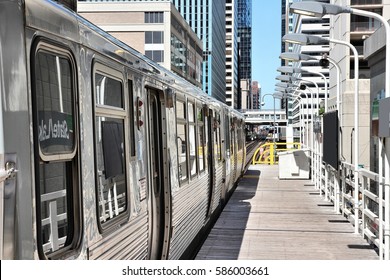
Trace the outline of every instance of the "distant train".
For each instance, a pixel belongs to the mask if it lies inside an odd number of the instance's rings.
[[[243,115],[206,95],[201,90],[163,68],[101,30],[73,12],[51,1],[37,0],[0,0],[0,119],[1,259],[177,259],[190,258],[196,243],[223,206],[244,169],[245,155],[245,127]]]

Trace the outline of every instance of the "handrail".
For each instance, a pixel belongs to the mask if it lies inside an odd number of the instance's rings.
[[[300,150],[301,148],[301,143],[297,142],[279,142],[275,143],[271,142],[272,143],[267,143],[260,146],[255,152],[252,159],[252,163],[253,165],[260,164],[266,164],[273,165],[278,163],[277,156],[277,152],[285,151],[289,151]],[[286,148],[286,147],[291,145],[297,148]],[[281,146],[283,147],[279,148],[277,148]]]
[[[353,176],[355,169],[354,165],[347,162],[341,162],[340,166],[341,178],[341,192],[339,196],[331,195],[337,192],[338,185],[332,184],[328,184],[330,196],[324,199],[330,199],[337,207],[336,212],[339,213],[339,211],[357,228],[359,233],[379,249],[379,255],[380,259],[387,259],[390,257],[387,249],[390,245],[384,238],[385,234],[386,223],[385,218],[381,209],[385,208],[386,202],[384,196],[384,178],[379,176],[379,174],[363,168],[359,168],[358,173],[358,177]],[[355,202],[355,191],[358,191],[359,202]],[[358,180],[358,190],[355,189],[355,180]],[[332,170],[335,177],[338,173],[338,170]],[[328,182],[320,182],[320,190],[322,185]]]

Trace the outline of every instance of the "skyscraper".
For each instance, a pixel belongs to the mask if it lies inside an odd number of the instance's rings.
[[[328,94],[325,90],[325,84],[328,85],[328,79],[324,80],[319,73],[323,74],[327,78],[329,75],[329,69],[325,69],[320,66],[318,61],[310,60],[312,61],[300,61],[291,63],[293,67],[300,68],[306,72],[295,74],[305,81],[302,83],[310,89],[307,92],[309,99],[308,101],[303,93],[302,95],[304,111],[299,111],[299,102],[297,101],[293,104],[288,104],[288,113],[289,123],[292,123],[295,135],[299,135],[297,130],[300,126],[300,117],[304,120],[306,116],[303,112],[310,112],[308,121],[310,121],[312,111],[314,115],[318,115],[320,104],[317,103],[317,91],[316,86],[319,86],[319,98],[321,102]],[[286,21],[290,21],[292,17],[292,29],[289,28],[291,33],[301,33],[309,35],[314,35],[324,37],[329,37],[329,32],[330,28],[329,24],[330,16],[325,16],[322,18],[316,18],[305,16],[291,15],[287,9],[286,16]],[[286,51],[290,51],[296,53],[300,53],[312,56],[319,60],[321,59],[323,54],[327,54],[329,51],[329,45],[316,45],[302,46],[295,44],[285,44]],[[286,5],[290,5],[291,2],[299,2],[302,0],[286,0]],[[321,0],[321,2],[327,3],[331,2],[328,0]],[[313,103],[311,101],[312,93],[314,98]]]
[[[378,158],[374,156],[378,151],[378,144],[376,137],[371,137],[370,118],[370,112],[372,104],[370,104],[370,88],[376,88],[370,86],[370,75],[376,75],[370,68],[366,59],[363,59],[363,47],[365,39],[371,35],[381,26],[380,22],[371,18],[359,16],[351,14],[342,14],[331,17],[330,28],[331,38],[349,42],[356,47],[359,55],[359,117],[361,121],[359,123],[359,136],[359,164],[363,164],[365,168],[378,172],[378,167],[376,161],[369,158]],[[354,56],[350,54],[350,50],[344,46],[339,44],[334,44],[330,50],[330,55],[339,65],[341,69],[341,92],[341,106],[340,106],[343,135],[351,135],[355,138],[353,125],[354,115],[353,107],[355,101],[353,87],[350,87],[354,80]],[[387,19],[390,19],[390,0],[333,0],[332,3],[337,5],[348,6],[362,10],[373,12],[381,15]],[[354,156],[350,150],[351,140],[344,136],[342,143],[343,157],[350,161]],[[331,79],[328,105],[332,107],[336,107],[336,86],[335,79]],[[382,95],[378,87],[371,93],[371,98],[377,95]],[[331,68],[330,76],[336,77],[336,72],[335,68]]]
[[[225,12],[226,0],[170,0],[192,29],[203,42],[202,84],[203,90],[209,95],[225,103],[226,101],[226,67],[225,63],[226,53],[226,45]],[[166,1],[166,0],[124,0],[119,2],[151,2]],[[113,0],[78,0],[81,2],[117,2]]]
[[[261,87],[258,82],[259,81],[252,81],[252,89],[251,87],[252,95],[252,109],[261,109],[261,101],[260,103],[261,97]]]
[[[238,0],[238,35],[240,39],[240,79],[247,79],[251,82],[252,76],[252,16],[252,0]]]
[[[223,102],[226,102],[226,64],[225,66],[226,50],[225,8],[226,6],[226,0],[215,0],[211,1],[207,0],[171,0],[177,9],[203,42],[203,90],[210,95]]]
[[[127,1],[80,1],[78,7],[78,13],[104,30],[118,39],[127,44],[160,65],[184,78],[198,87],[202,88],[202,67],[203,59],[202,42],[174,6],[169,0],[154,2]]]
[[[238,98],[239,86],[238,75],[239,71],[238,66],[238,57],[239,53],[238,46],[238,19],[237,21],[238,13],[238,0],[227,0],[226,3],[226,103],[233,108],[238,108]]]

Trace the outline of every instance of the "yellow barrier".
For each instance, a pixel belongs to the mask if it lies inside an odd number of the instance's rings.
[[[258,164],[266,164],[273,165],[278,163],[277,152],[284,151],[291,151],[299,149],[301,149],[301,143],[296,142],[290,143],[280,142],[276,143],[270,142],[272,143],[267,143],[260,146],[253,155],[252,162],[253,165]],[[287,148],[285,147],[292,145],[295,148]]]

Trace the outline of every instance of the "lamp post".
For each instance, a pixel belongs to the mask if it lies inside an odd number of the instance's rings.
[[[322,17],[327,14],[331,15],[335,15],[343,13],[349,13],[357,15],[376,19],[382,23],[385,29],[386,35],[386,49],[385,54],[386,58],[385,65],[385,92],[386,98],[390,98],[390,26],[385,18],[375,13],[367,11],[356,9],[349,7],[335,5],[312,1],[307,1],[303,2],[298,2],[290,4],[290,12],[293,13],[317,17]],[[390,144],[386,139],[386,152],[384,156],[385,166],[385,176],[384,185],[386,186],[385,193],[385,218],[384,235],[385,243],[384,260],[390,260]],[[383,139],[379,139],[379,181],[382,180],[382,173],[383,163],[382,154],[384,149],[383,144],[386,138],[384,137]],[[380,257],[383,258],[383,246],[380,246]],[[379,192],[382,193],[382,185],[381,182],[379,184]],[[380,223],[380,239],[381,241],[382,227],[382,223]],[[355,223],[355,233],[359,232]],[[355,187],[357,186],[356,182],[358,177],[355,177]],[[382,207],[382,199],[380,199],[380,207]],[[380,218],[382,218],[382,214],[380,212]],[[357,173],[355,169],[355,175]]]
[[[284,66],[278,68],[277,71],[284,73],[294,74],[297,73],[308,73],[317,75],[321,76],[324,81],[325,89],[325,112],[327,109],[327,104],[328,90],[327,81],[325,75],[319,72],[316,72],[310,71],[300,68],[296,67]],[[309,57],[308,59],[300,59],[306,57],[299,57],[298,55],[298,59],[301,60],[312,60],[313,57]]]
[[[340,109],[340,105],[342,104],[341,99],[341,92],[340,88],[341,76],[341,69],[337,62],[325,54],[322,59],[329,61],[336,69],[336,109],[339,113],[339,116],[341,116]],[[341,121],[341,118],[340,119]]]
[[[307,141],[306,143],[308,147],[310,147],[311,153],[312,153],[311,160],[312,172],[311,170],[312,178],[312,182],[314,182],[316,189],[318,185],[321,192],[321,188],[318,184],[317,186],[318,180],[315,179],[315,172],[313,171],[317,170],[317,165],[320,166],[319,164],[315,164],[314,156],[315,157],[316,156],[317,161],[321,160],[317,157],[319,153],[317,151],[317,143],[314,143],[314,127],[313,123],[314,117],[314,109],[313,111],[314,105],[313,92],[311,91],[309,87],[305,87],[309,90],[311,97],[311,115],[310,128],[312,135],[310,143],[310,146],[309,145],[308,133],[306,133]],[[300,83],[312,83],[316,86],[317,92],[317,101],[318,103],[319,89],[319,88],[316,82],[306,80],[302,80],[299,78],[295,78],[296,81],[300,81]],[[299,92],[304,93],[305,97],[308,102],[308,96],[305,92],[301,91]],[[285,85],[291,85],[291,83],[282,83],[283,87]],[[286,80],[288,79],[284,77],[280,77],[280,79]],[[316,173],[321,177],[320,171]],[[307,121],[309,121],[308,117],[307,113]],[[306,132],[309,130],[307,128]],[[308,112],[308,108],[307,107],[307,112]]]
[[[314,142],[314,131],[313,126],[314,117],[311,120],[311,130],[312,134],[311,141],[311,147],[312,155],[311,159],[312,171],[312,182],[314,182],[316,188],[319,187],[321,193],[321,176],[322,172],[318,171],[317,174],[320,180],[316,180],[314,174],[315,176],[314,170],[317,170],[317,166],[319,169],[321,165],[319,164],[321,157],[319,152],[319,148],[318,141]],[[293,77],[289,75],[280,75],[276,77],[279,80],[288,82],[292,83],[294,81],[299,81],[307,83],[313,83],[317,90],[317,106],[319,106],[319,87],[317,83],[313,81],[305,80],[300,79],[302,78]],[[302,54],[296,53],[285,52],[280,55],[281,60],[282,59],[295,61],[306,60],[312,60],[316,58],[310,56]],[[314,110],[313,94],[309,87],[306,88],[311,92],[312,104],[311,110]],[[316,161],[314,161],[314,157],[316,157]],[[325,82],[326,84],[326,79]]]
[[[273,98],[273,110],[274,120],[273,127],[274,125],[273,138],[273,143],[275,147],[275,138],[276,134],[275,136],[276,119],[275,102],[275,98],[274,94],[267,93],[269,94],[266,94],[262,96],[262,100],[261,104],[263,107],[264,103],[264,97],[267,96],[272,96]]]
[[[324,74],[317,72],[308,71],[302,68],[285,66],[278,68],[278,71],[291,74],[300,73],[309,73],[321,76],[324,81],[325,89],[325,112],[327,112],[328,104],[327,105],[328,95],[328,89],[327,80]],[[321,196],[322,168],[322,145],[321,141],[317,137],[316,141],[317,149],[317,157],[318,161],[317,162],[318,166],[316,166],[318,170],[319,178],[319,184],[320,194]],[[307,35],[303,34],[287,34],[283,37],[283,41],[286,41],[292,43],[296,41],[299,43],[300,41],[304,41],[305,38],[300,38]],[[328,172],[327,165],[325,165],[325,186],[324,184],[325,199],[328,200]],[[311,57],[305,57],[298,54],[297,58],[293,59],[295,60],[299,59],[300,60],[311,60],[317,58]],[[318,94],[317,99],[318,108],[320,107],[319,101]],[[298,40],[294,40],[294,35],[298,36]]]
[[[355,135],[354,148],[354,176],[355,180],[354,185],[354,202],[355,220],[354,218],[355,226],[355,233],[358,234],[359,233],[359,229],[358,225],[359,221],[358,213],[359,201],[359,183],[358,185],[359,168],[359,118],[358,114],[359,110],[359,60],[358,53],[356,49],[353,45],[348,42],[338,40],[334,39],[328,39],[321,37],[311,35],[301,34],[287,34],[281,39],[287,42],[294,43],[303,45],[318,44],[325,44],[330,42],[347,46],[353,51],[354,57],[354,83],[355,87],[354,94],[354,131]],[[309,1],[310,2],[299,2],[302,3],[313,3]],[[315,4],[320,2],[314,2]]]
[[[300,108],[301,112],[303,112],[303,98],[299,95],[295,95],[294,93],[290,92],[288,88],[284,88],[279,92],[284,96],[288,96],[295,97],[295,100],[294,98],[293,102],[299,98]],[[301,115],[304,114],[305,113],[299,114],[300,131],[299,135],[299,139],[300,143],[304,142],[302,140],[301,133],[303,129],[302,120],[302,119]],[[305,95],[306,101],[308,101],[308,97],[306,93],[300,90],[296,89],[293,91],[296,92],[302,93]],[[308,136],[307,129],[305,129],[306,133],[306,138],[305,145],[308,146]],[[309,119],[308,114],[309,116],[308,110],[306,110],[306,120],[308,121]]]

